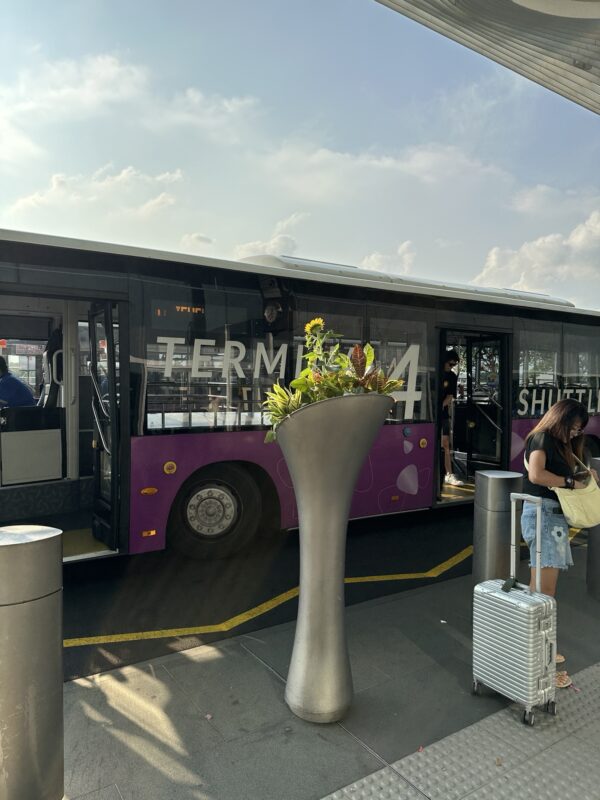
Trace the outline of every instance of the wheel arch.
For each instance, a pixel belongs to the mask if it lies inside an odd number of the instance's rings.
[[[242,459],[221,459],[205,463],[190,472],[182,482],[172,498],[171,510],[189,483],[202,477],[203,473],[216,466],[234,466],[244,469],[256,484],[261,495],[262,503],[261,523],[271,530],[280,530],[282,523],[282,517],[281,500],[275,482],[267,470],[258,463]]]

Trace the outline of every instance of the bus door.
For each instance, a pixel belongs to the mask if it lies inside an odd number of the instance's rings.
[[[472,474],[479,469],[501,469],[503,465],[506,409],[507,402],[504,391],[505,337],[493,334],[466,335],[466,438],[466,457],[468,474]]]
[[[112,550],[117,550],[119,523],[119,403],[119,364],[118,351],[119,347],[118,324],[115,305],[109,302],[92,304],[89,315],[90,360],[88,364],[92,387],[91,405],[94,424],[93,444],[94,488],[92,529],[94,536]]]
[[[444,454],[440,447],[440,480],[438,498],[441,503],[473,500],[475,474],[479,470],[507,468],[510,439],[509,371],[508,367],[509,347],[509,334],[447,329],[441,331],[441,348],[440,363],[444,362],[443,353],[450,349],[455,350],[459,358],[457,373],[457,396],[450,409],[449,442],[451,457],[451,478],[445,476],[446,470]]]

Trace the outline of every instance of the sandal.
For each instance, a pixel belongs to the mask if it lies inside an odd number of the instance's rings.
[[[572,685],[572,680],[568,674],[565,671],[556,673],[555,682],[555,687],[560,689],[567,688]]]
[[[555,657],[555,663],[557,664],[561,664],[565,662],[565,660],[566,660],[564,656],[558,653],[557,653]]]

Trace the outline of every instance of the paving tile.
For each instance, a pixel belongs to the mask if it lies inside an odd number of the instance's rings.
[[[477,788],[491,781],[501,773],[507,772],[523,761],[526,757],[523,753],[476,726],[471,726],[391,765],[399,774],[431,800],[457,800]]]
[[[203,648],[193,651],[187,659],[179,659],[165,667],[181,689],[202,715],[210,715],[212,725],[227,740],[246,735],[261,728],[265,725],[288,719],[291,713],[284,701],[284,684],[251,654],[237,642],[224,650],[219,651],[218,657]]]
[[[566,737],[568,733],[563,724],[561,727],[562,717],[550,715],[540,709],[535,709],[535,725],[531,727],[524,725],[522,721],[523,708],[513,703],[511,706],[477,723],[477,729],[493,735],[504,742],[517,748],[530,757]],[[559,706],[560,715],[565,711]]]
[[[392,769],[387,767],[327,796],[320,800],[426,800],[425,796],[411,786]]]
[[[93,791],[76,797],[66,793],[63,800],[122,800],[122,797],[116,785],[112,784],[96,791]]]
[[[124,800],[316,800],[324,793],[358,780],[364,774],[373,772],[380,765],[379,761],[336,725],[312,725],[292,717],[288,722],[265,727],[247,737],[223,744],[203,757],[197,757],[186,775],[178,770],[151,773],[147,770],[118,785]]]
[[[470,794],[462,795],[470,800],[513,800],[517,798],[525,800],[550,800],[555,797],[564,800],[600,800],[600,762],[597,749],[571,736],[555,744],[507,773]]]
[[[129,667],[89,679],[81,679],[65,684],[65,791],[74,797],[106,787],[107,775],[118,785],[120,780],[133,772],[143,771],[149,764],[181,764],[190,756],[210,749],[223,741],[222,736],[198,711],[163,668],[147,665],[143,667]]]
[[[397,678],[377,685],[355,695],[352,706],[342,724],[359,739],[363,741],[389,763],[418,750],[419,746],[425,746],[439,739],[439,731],[454,732],[505,706],[505,701],[497,696],[474,697],[471,693],[468,677],[459,682],[441,666],[435,664],[431,667],[400,674]]]
[[[347,627],[348,647],[355,693],[386,680],[401,669],[403,665],[418,666],[419,662],[425,665],[431,661],[406,639],[402,643],[395,641],[401,637],[396,631],[391,634],[389,645],[384,649],[390,654],[388,659],[381,645],[381,637],[388,635],[371,623],[368,629],[363,625],[357,624],[354,609],[349,609],[347,615]],[[292,652],[295,630],[295,625],[287,625],[245,636],[241,638],[244,647],[268,664],[284,679],[287,675]]]
[[[588,724],[576,731],[574,735],[576,738],[588,743],[600,751],[600,719],[596,719],[595,721]],[[600,759],[600,753],[597,754],[597,759]],[[600,713],[596,716],[600,717]]]

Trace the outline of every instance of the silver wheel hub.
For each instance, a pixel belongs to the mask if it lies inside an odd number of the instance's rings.
[[[238,516],[238,501],[227,487],[216,485],[207,485],[191,496],[187,503],[186,512],[187,522],[193,530],[204,536],[217,536],[221,535],[231,528]]]

